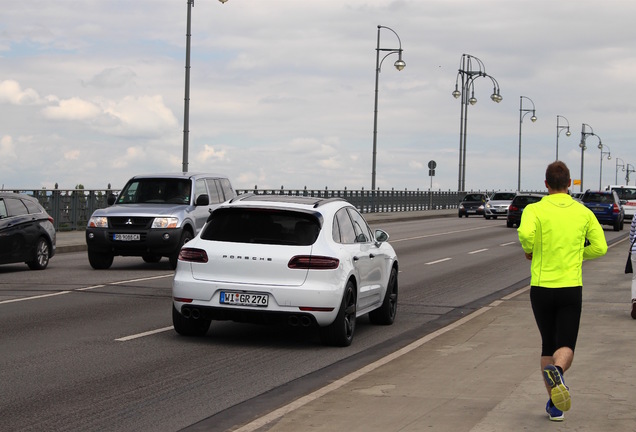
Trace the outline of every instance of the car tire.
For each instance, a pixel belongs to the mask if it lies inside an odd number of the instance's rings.
[[[161,259],[162,258],[160,255],[156,255],[148,254],[149,255],[144,255],[142,258],[144,262],[149,263],[158,263]]]
[[[619,230],[621,230],[621,232],[624,228],[624,219],[621,219]]]
[[[35,259],[26,263],[30,269],[35,270],[44,270],[48,265],[50,258],[50,249],[49,244],[45,238],[41,237],[38,241],[36,249],[36,255]]]
[[[486,220],[490,220],[491,218],[491,216],[484,215],[484,217]]]
[[[189,337],[192,336],[201,337],[206,335],[209,329],[212,320],[197,318],[199,319],[187,318],[177,311],[177,310],[173,303],[172,310],[172,314],[173,326],[176,332],[180,335]]]
[[[91,251],[89,248],[88,252],[88,256],[89,262],[92,268],[98,270],[102,270],[109,269],[113,262],[114,257],[112,253],[107,253]]]
[[[511,221],[507,220],[506,224],[508,228],[512,228],[514,225],[515,224]]]
[[[320,327],[320,335],[322,342],[326,345],[345,347],[351,345],[354,336],[356,321],[356,290],[353,282],[349,280],[346,285],[340,307],[337,315],[333,323],[325,327]]]
[[[370,322],[377,325],[389,325],[393,324],[397,312],[398,290],[398,274],[397,269],[393,267],[388,281],[386,293],[382,305],[377,309],[370,312],[369,315]]]
[[[171,255],[169,259],[171,268],[174,270],[177,266],[179,253],[184,244],[192,240],[193,236],[189,230],[185,230],[182,234],[178,247],[175,252]]]

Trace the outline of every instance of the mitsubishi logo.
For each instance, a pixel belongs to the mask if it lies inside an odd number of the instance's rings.
[[[133,222],[131,218],[129,218],[125,223],[125,225],[133,225]]]

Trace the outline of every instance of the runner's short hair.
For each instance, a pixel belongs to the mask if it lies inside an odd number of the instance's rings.
[[[545,178],[548,185],[551,188],[555,190],[564,190],[568,188],[571,179],[569,170],[565,163],[561,161],[556,161],[550,164],[549,164],[546,170]]]

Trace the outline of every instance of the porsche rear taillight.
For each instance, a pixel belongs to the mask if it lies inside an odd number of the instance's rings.
[[[336,269],[339,267],[339,260],[336,258],[321,256],[301,255],[303,256],[295,256],[289,261],[288,266],[291,269],[325,270]]]
[[[206,251],[201,249],[191,248],[184,248],[180,251],[178,259],[182,261],[200,263],[208,263],[208,257]]]

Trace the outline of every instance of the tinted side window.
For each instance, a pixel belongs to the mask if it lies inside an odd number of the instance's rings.
[[[21,200],[17,199],[9,198],[5,198],[5,202],[7,209],[8,215],[11,216],[25,215],[28,214],[27,208]]]
[[[34,214],[43,213],[43,211],[41,207],[37,203],[30,200],[22,200],[22,201],[26,206],[29,213],[30,214]]]
[[[350,244],[355,243],[356,237],[355,231],[350,217],[345,207],[337,212],[335,216],[337,220],[340,234],[340,242],[346,244]]]
[[[195,203],[199,196],[204,194],[208,194],[205,181],[202,179],[200,179],[196,181],[195,186]],[[212,197],[210,197],[210,201],[212,204]]]
[[[218,179],[219,182],[224,196],[224,200],[228,200],[232,198],[236,195],[235,191],[233,189],[229,180],[225,178],[221,178],[223,179]]]
[[[351,208],[347,208],[353,222],[355,233],[355,242],[360,243],[370,242],[372,238],[370,229],[361,215],[355,210]]]
[[[215,204],[224,201],[222,195],[220,195],[215,179],[206,179],[206,182],[209,190],[209,194],[210,204]]]

